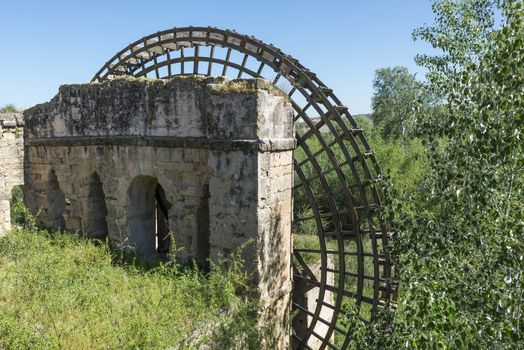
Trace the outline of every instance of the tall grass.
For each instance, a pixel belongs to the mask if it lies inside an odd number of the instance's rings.
[[[195,348],[197,342],[211,341],[220,348],[227,349],[241,348],[245,349],[256,348],[257,341],[254,320],[252,316],[256,306],[243,298],[240,294],[247,286],[247,277],[239,268],[240,264],[230,264],[231,268],[225,271],[213,265],[209,273],[204,273],[195,267],[184,268],[173,263],[163,263],[149,271],[133,265],[115,264],[115,257],[105,244],[79,239],[70,234],[17,228],[0,239],[0,349],[167,349],[183,343],[185,349]],[[212,330],[194,341],[189,340],[188,334],[196,332],[207,324],[213,324]]]
[[[13,104],[7,104],[2,107],[0,107],[0,113],[10,113],[19,112],[20,110]]]

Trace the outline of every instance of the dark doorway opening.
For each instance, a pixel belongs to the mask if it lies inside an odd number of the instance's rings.
[[[107,221],[106,217],[108,213],[105,200],[105,196],[102,184],[99,176],[97,172],[94,172],[89,178],[87,205],[87,220],[84,226],[85,234],[88,237],[101,239],[107,237],[108,229]]]
[[[47,212],[47,217],[44,225],[52,229],[57,229],[64,230],[66,225],[65,224],[64,214],[66,209],[66,199],[64,193],[61,191],[57,176],[54,169],[52,169],[49,174],[45,189],[45,193],[47,198],[47,202],[48,208],[43,210]]]
[[[169,226],[168,207],[168,203],[164,191],[161,186],[157,183],[156,190],[155,198],[156,214],[156,228],[155,232],[156,240],[156,249],[159,254],[164,256],[168,254],[170,250],[171,246],[171,238]]]
[[[162,187],[155,178],[147,176],[138,176],[131,183],[128,193],[128,206],[127,237],[129,245],[135,249],[141,255],[150,258],[160,255],[168,255],[171,248],[171,236],[169,221],[169,211],[171,204],[167,201],[165,193]]]

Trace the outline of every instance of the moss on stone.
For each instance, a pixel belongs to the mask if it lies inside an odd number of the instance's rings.
[[[251,79],[237,79],[229,81],[225,79],[219,82],[220,83],[209,84],[210,89],[212,93],[224,94],[227,93],[256,93],[256,91],[260,89],[268,91],[272,95],[288,98],[286,94],[281,90],[277,87],[272,84],[268,81],[264,79],[259,78]]]
[[[244,80],[240,81],[230,81],[222,83],[216,84],[209,84],[210,92],[219,94],[236,93],[255,93],[256,89],[249,81]]]

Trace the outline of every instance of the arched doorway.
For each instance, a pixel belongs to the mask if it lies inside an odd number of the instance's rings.
[[[108,231],[108,227],[106,217],[108,213],[105,201],[105,196],[102,183],[97,172],[93,172],[88,180],[87,216],[84,228],[84,232],[87,237],[94,238],[103,238],[107,237]]]
[[[169,222],[169,211],[171,204],[167,201],[164,190],[155,177],[139,176],[132,181],[128,191],[128,212],[127,227],[126,231],[127,235],[127,245],[136,250],[137,253],[147,258],[157,257],[160,255],[168,255],[171,245]]]
[[[53,168],[49,173],[48,178],[45,185],[45,193],[47,200],[51,205],[46,209],[43,210],[47,212],[46,213],[43,224],[47,227],[53,229],[57,229],[64,230],[66,227],[64,216],[64,214],[67,205],[65,196],[60,187],[56,173]]]

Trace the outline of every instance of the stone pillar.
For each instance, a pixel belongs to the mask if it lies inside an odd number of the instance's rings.
[[[235,140],[253,140],[254,149],[230,152],[213,151],[209,158],[209,167],[212,174],[209,181],[210,197],[209,201],[210,215],[211,259],[216,260],[226,257],[234,249],[246,244],[242,255],[248,269],[253,272],[257,298],[260,300],[259,321],[263,341],[262,348],[273,349],[288,349],[290,345],[290,324],[289,320],[292,282],[291,267],[292,244],[291,240],[292,198],[291,192],[293,177],[292,151],[294,147],[292,110],[284,97],[276,97],[270,92],[268,84],[264,89],[257,91],[256,99],[244,99],[243,103],[233,104],[236,109],[236,117],[244,116],[241,122],[242,128],[232,128],[224,123],[216,122],[224,127],[223,133],[232,135]]]
[[[13,187],[19,185],[23,185],[23,121],[21,113],[0,113],[0,235],[11,228],[10,209],[11,192]]]

